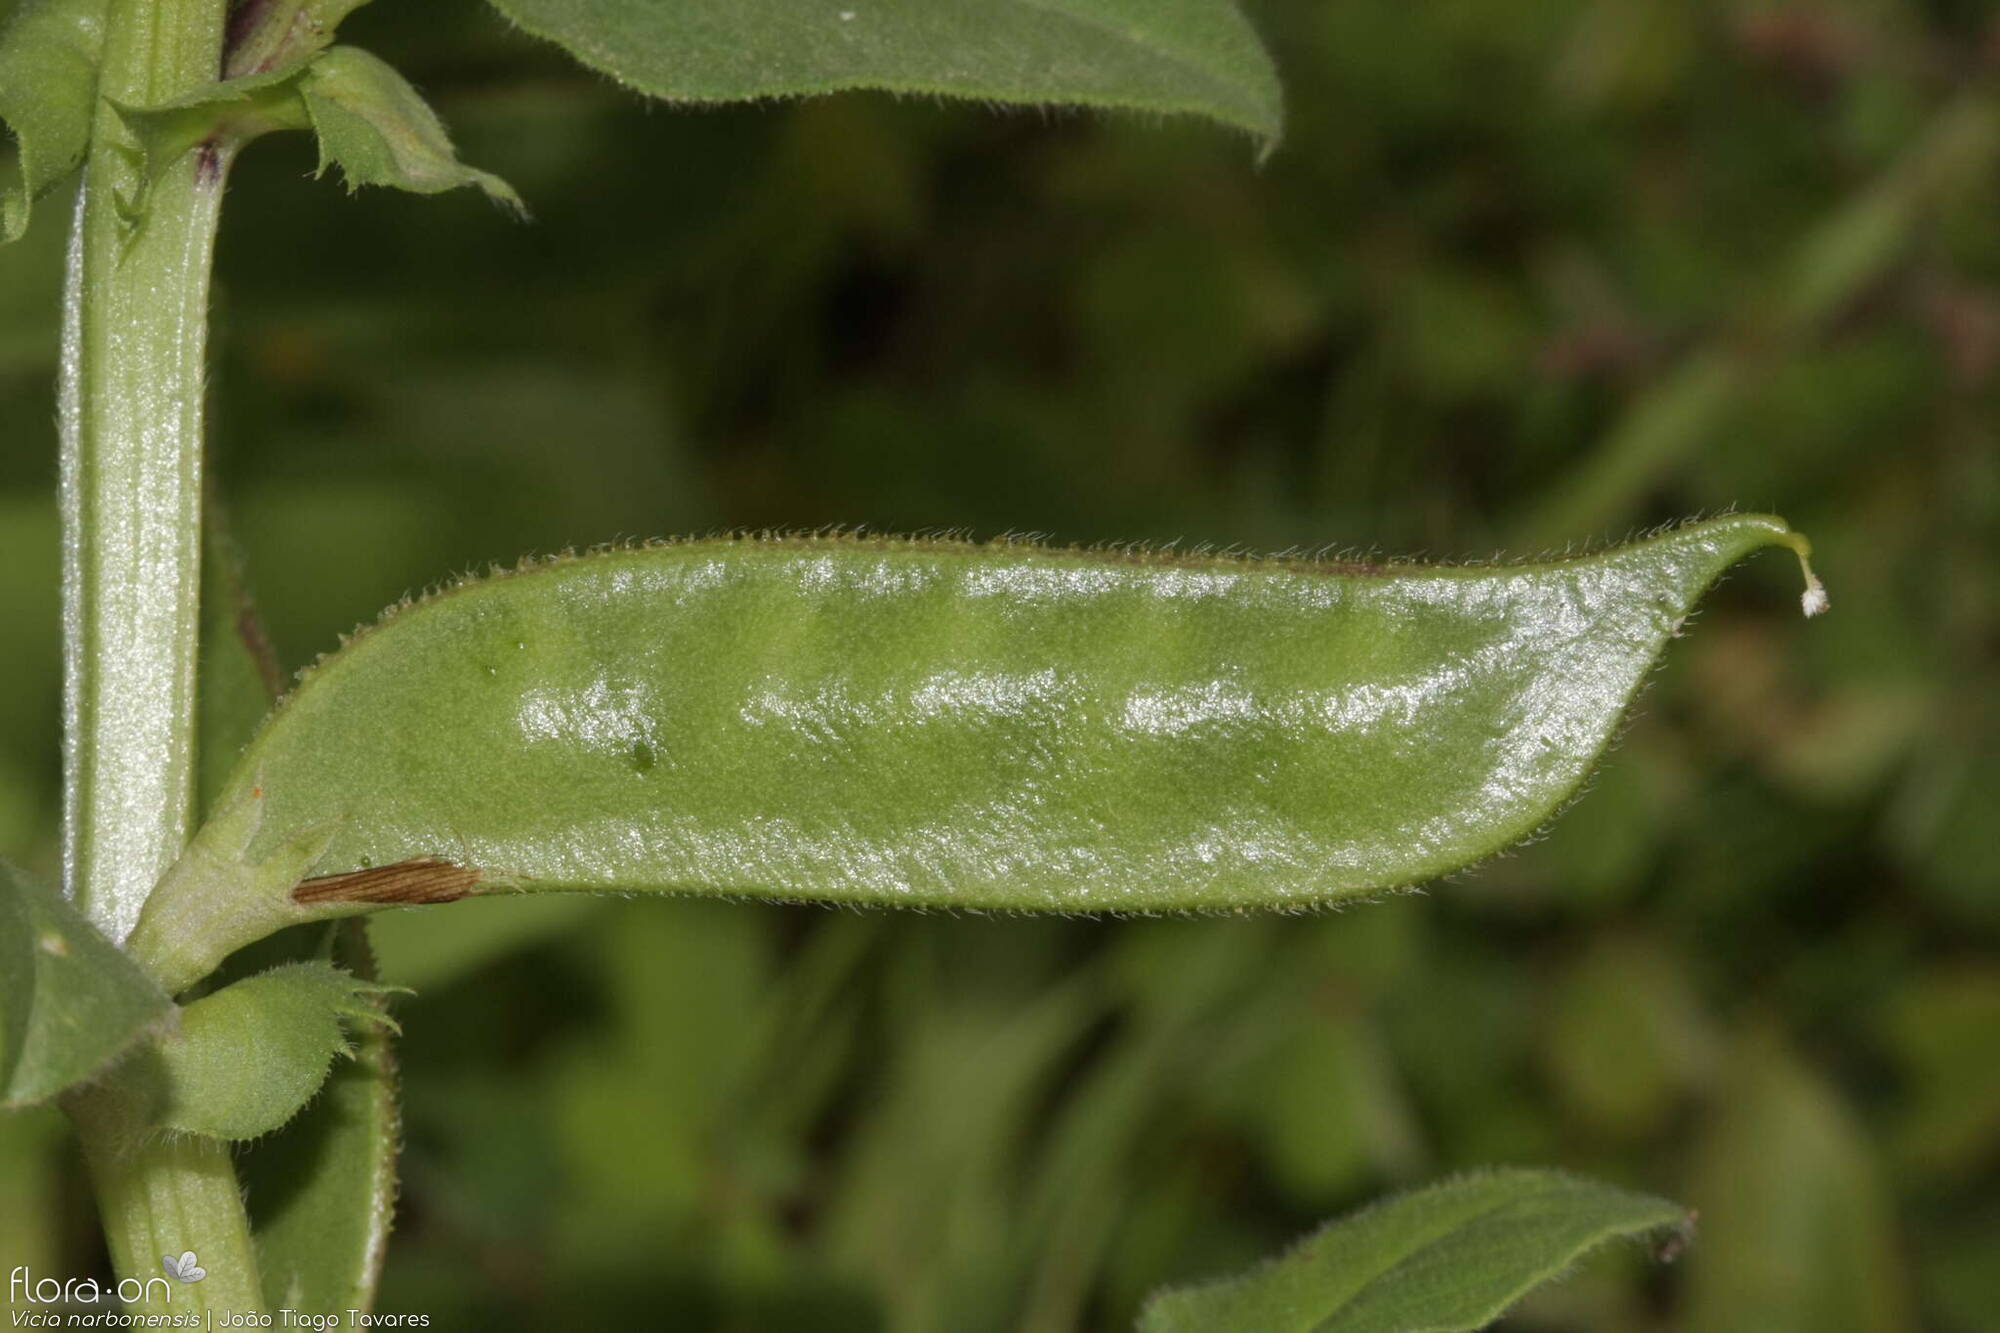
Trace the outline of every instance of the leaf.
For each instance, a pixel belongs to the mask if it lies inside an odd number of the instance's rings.
[[[101,1071],[172,1010],[171,1001],[158,985],[84,919],[65,898],[0,861],[0,1103],[12,1108],[42,1101]]]
[[[386,185],[427,195],[474,184],[494,200],[520,213],[525,211],[519,197],[500,177],[465,166],[457,160],[441,121],[411,85],[389,65],[367,52],[353,46],[335,46],[319,54],[307,67],[297,87],[320,143],[320,171],[338,164],[351,191],[363,185]]]
[[[1283,115],[1277,77],[1255,33],[1229,0],[678,0],[494,0],[497,9],[523,29],[565,47],[577,59],[650,96],[679,101],[736,101],[864,88],[1022,104],[1063,104],[1200,114],[1275,142]]]
[[[163,1127],[218,1138],[251,1140],[288,1123],[323,1085],[335,1056],[351,1053],[342,1022],[384,1023],[388,1021],[372,998],[384,990],[325,962],[303,962],[284,965],[225,987],[183,1007],[177,1030],[159,1041],[134,1076],[153,1082],[155,1123]]]
[[[353,1058],[336,1063],[321,1094],[282,1131],[252,1145],[240,1161],[253,1221],[266,1299],[273,1307],[300,1310],[372,1309],[394,1211],[400,1126],[392,1029],[386,1022],[365,1022],[355,1025]],[[339,922],[333,961],[367,981],[375,978],[363,920]],[[378,996],[365,996],[362,1003],[380,1004]]]
[[[15,241],[27,229],[32,205],[80,165],[89,142],[96,98],[97,77],[107,0],[25,0],[0,34],[0,120],[11,130],[18,148],[18,180],[0,176],[0,243]]]
[[[362,1022],[352,1028],[352,1059],[336,1062],[321,1093],[282,1129],[248,1146],[237,1160],[250,1203],[266,1300],[277,1309],[371,1310],[394,1210],[399,1123],[392,1031],[387,1023]],[[280,692],[282,675],[251,599],[243,556],[230,536],[222,505],[210,494],[206,514],[200,693],[199,775],[203,809]],[[379,980],[364,920],[350,919],[332,926],[331,962],[366,982]],[[320,940],[280,937],[268,942],[285,961],[304,962],[323,954],[327,927],[302,930]]]
[[[1686,1212],[1672,1203],[1544,1170],[1508,1169],[1471,1175],[1388,1200],[1329,1225],[1268,1265],[1232,1280],[1160,1293],[1149,1302],[1138,1323],[1141,1333],[1446,1333],[1484,1328],[1530,1289],[1560,1274],[1587,1252],[1612,1238],[1691,1228]]]
[[[1702,591],[1735,559],[1770,542],[1805,547],[1779,520],[1745,515],[1698,524],[1587,559],[1510,567],[1373,566],[1052,551],[1028,545],[825,538],[674,543],[571,559],[457,588],[396,614],[320,664],[248,749],[213,818],[151,901],[133,947],[174,981],[199,977],[231,948],[301,918],[456,899],[476,890],[648,890],[923,906],[1082,911],[1302,906],[1408,885],[1464,866],[1530,833],[1575,793],[1661,649]]]
[[[296,89],[304,71],[297,69],[287,72],[249,76],[205,84],[167,102],[150,105],[111,104],[143,153],[146,166],[144,188],[149,190],[163,172],[191,150],[206,142],[224,146],[233,153],[268,132],[310,127]],[[135,216],[145,211],[143,194],[128,207]]]
[[[221,143],[234,152],[267,132],[309,128],[317,134],[320,151],[319,173],[339,165],[350,191],[365,185],[386,185],[428,195],[472,184],[517,213],[525,211],[516,193],[499,178],[458,162],[440,119],[401,75],[380,59],[354,46],[333,46],[300,63],[275,72],[245,75],[205,85],[171,102],[155,106],[116,108],[145,151],[150,180],[191,148],[205,142]]]

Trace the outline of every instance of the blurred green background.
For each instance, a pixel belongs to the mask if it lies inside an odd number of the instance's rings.
[[[342,34],[396,62],[435,100],[469,160],[514,182],[536,215],[518,225],[470,192],[429,200],[314,181],[304,138],[258,145],[236,172],[218,261],[213,462],[279,649],[297,666],[407,590],[525,552],[691,530],[832,525],[1478,556],[1562,547],[1729,505],[1781,512],[1814,538],[1835,613],[1804,624],[1790,561],[1755,561],[1717,591],[1652,686],[1592,792],[1539,842],[1417,895],[1316,917],[1112,921],[955,917],[583,899],[466,905],[377,919],[388,980],[404,982],[405,1186],[380,1306],[454,1329],[1053,1330],[1123,1327],[1150,1286],[1226,1271],[1381,1193],[1488,1162],[1555,1164],[1682,1200],[1702,1213],[1698,1244],[1671,1268],[1615,1252],[1535,1297],[1506,1327],[1523,1330],[1991,1330],[2000,1326],[2000,865],[1994,852],[2000,553],[2000,24],[1971,0],[1768,4],[1737,0],[1255,0],[1288,88],[1289,138],[1261,167],[1247,141],[1208,127],[855,97],[735,110],[647,107],[462,2],[364,8]],[[0,268],[0,853],[52,872],[59,742],[53,388],[61,201]],[[52,1113],[0,1120],[0,1258],[81,1274],[103,1263],[76,1161]]]

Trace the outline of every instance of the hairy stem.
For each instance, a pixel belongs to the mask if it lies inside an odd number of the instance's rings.
[[[136,1279],[144,1288],[144,1298],[130,1303],[133,1313],[177,1316],[259,1312],[263,1308],[258,1269],[229,1144],[213,1139],[148,1131],[112,1089],[98,1088],[65,1102],[80,1132],[113,1264],[120,1277]],[[206,1275],[194,1283],[182,1283],[162,1272],[162,1256],[178,1257],[192,1250]]]
[[[64,880],[71,898],[112,940],[123,942],[160,873],[177,857],[189,830],[194,751],[194,674],[197,640],[203,363],[210,267],[226,160],[216,151],[197,148],[147,183],[142,156],[113,105],[164,101],[216,77],[221,57],[223,0],[117,0],[109,16],[96,122],[69,247],[63,342],[61,487],[64,535],[65,758]]]
[[[212,146],[197,147],[170,165],[148,164],[117,108],[163,103],[217,78],[222,66],[226,0],[114,0],[109,9],[93,137],[80,188],[67,262],[61,380],[65,751],[64,880],[72,899],[109,938],[123,943],[160,874],[177,859],[189,832],[194,767],[204,358],[212,254],[228,153]],[[211,1275],[199,1284],[150,1285],[142,1310],[161,1314],[158,1293],[170,1290],[173,1309],[260,1310],[262,1297],[240,1192],[226,1146],[204,1140],[143,1135],[130,1114],[101,1091],[71,1100],[114,1260],[122,1278],[158,1279],[161,1254],[194,1250]]]

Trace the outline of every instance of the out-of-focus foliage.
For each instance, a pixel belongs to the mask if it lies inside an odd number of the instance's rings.
[[[213,383],[217,470],[278,646],[295,666],[411,587],[528,550],[714,527],[843,523],[1462,555],[1629,530],[1703,507],[1775,508],[1814,537],[1835,612],[1806,626],[1784,561],[1746,567],[1668,660],[1595,789],[1540,843],[1417,897],[1312,918],[1092,921],[919,917],[686,904],[587,902],[526,939],[502,901],[380,918],[385,981],[405,983],[406,1181],[382,1302],[458,1328],[988,1329],[1122,1328],[1152,1286],[1234,1272],[1325,1218],[1393,1188],[1480,1164],[1552,1164],[1698,1207],[1703,1233],[1678,1266],[1650,1272],[1635,1249],[1535,1295],[1509,1326],[1552,1331],[1818,1327],[1833,1280],[1847,1328],[1981,1333],[2000,1304],[2000,1095],[1990,1058],[2000,980],[1996,579],[2000,579],[2000,206],[1993,183],[2000,37],[1981,5],[1560,0],[1546,4],[1271,0],[1249,6],[1288,81],[1288,142],[1260,168],[1241,139],[1188,122],[1026,115],[862,96],[728,112],[649,109],[466,6],[363,8],[343,33],[398,64],[441,112],[464,154],[517,186],[536,220],[515,224],[469,192],[426,200],[312,182],[309,144],[260,144],[239,167],[223,232]],[[52,397],[61,207],[47,207],[0,263],[0,743],[0,852],[51,870],[57,713]],[[82,1273],[93,1261],[75,1168],[42,1121],[5,1121],[1,1260]]]
[[[1510,1169],[1469,1174],[1378,1202],[1330,1223],[1283,1254],[1243,1275],[1161,1292],[1149,1300],[1140,1317],[1141,1333],[1204,1333],[1240,1329],[1268,1333],[1473,1333],[1490,1327],[1526,1290],[1568,1272],[1582,1255],[1608,1241],[1656,1236],[1677,1249],[1687,1238],[1686,1216],[1675,1204],[1549,1171]]]

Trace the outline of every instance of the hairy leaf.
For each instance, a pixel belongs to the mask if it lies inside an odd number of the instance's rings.
[[[252,1214],[265,1297],[273,1307],[314,1310],[371,1310],[394,1209],[399,1120],[392,1030],[385,1022],[352,1025],[352,1059],[336,1062],[321,1093],[279,1131],[248,1145],[237,1158]],[[280,692],[282,675],[252,601],[242,554],[230,537],[223,505],[211,494],[206,503],[199,726],[199,790],[204,810]],[[354,918],[329,925],[302,927],[235,956],[232,970],[253,954],[266,955],[260,965],[326,959],[364,981],[379,980],[365,920]]]
[[[156,1082],[155,1122],[163,1127],[220,1138],[250,1140],[288,1123],[325,1082],[334,1057],[351,1053],[343,1023],[388,1021],[373,998],[383,990],[326,962],[290,963],[230,985],[184,1006],[176,1031],[159,1041],[139,1076]]]
[[[353,1058],[335,1063],[322,1092],[284,1130],[252,1145],[240,1160],[252,1215],[266,1300],[274,1307],[309,1310],[371,1310],[392,1220],[396,1190],[396,1153],[400,1135],[392,1027],[385,1022],[361,1022],[352,1030]],[[375,971],[363,920],[338,922],[332,960],[361,979],[374,980]],[[381,1005],[380,996],[364,995],[361,1003]]]
[[[155,105],[140,106],[112,103],[128,131],[132,134],[145,158],[147,189],[168,167],[197,146],[208,142],[235,151],[269,132],[310,127],[297,91],[303,70],[283,73],[257,75],[206,84],[172,100]],[[143,210],[143,200],[135,200],[130,210],[135,216]]]
[[[0,120],[14,137],[18,151],[18,179],[9,179],[4,165],[0,165],[0,243],[14,241],[26,230],[33,203],[80,165],[88,145],[96,97],[97,75],[107,0],[25,0],[0,34]]]
[[[440,120],[411,85],[386,62],[354,46],[336,46],[321,53],[308,65],[297,87],[320,143],[320,171],[337,164],[351,189],[366,185],[385,185],[428,195],[471,184],[517,212],[524,210],[518,195],[499,177],[459,163]]]
[[[674,0],[493,0],[498,10],[529,32],[557,43],[580,60],[651,96],[674,100],[734,101],[864,88],[1022,104],[1067,104],[1200,114],[1274,142],[1281,128],[1278,81],[1263,48],[1231,0]]]
[[[0,1104],[13,1107],[42,1101],[99,1072],[171,1011],[171,1001],[158,985],[84,919],[65,898],[0,861]]]
[[[1268,1265],[1234,1279],[1161,1293],[1151,1300],[1140,1318],[1141,1333],[1456,1333],[1484,1328],[1531,1288],[1561,1273],[1588,1251],[1610,1239],[1690,1226],[1685,1210],[1665,1200],[1626,1192],[1551,1171],[1510,1169],[1472,1175],[1392,1199],[1329,1225]]]
[[[174,979],[199,977],[228,949],[292,921],[502,889],[654,890],[908,905],[1094,911],[1309,905],[1409,884],[1462,867],[1531,832],[1576,791],[1666,640],[1725,566],[1764,544],[1805,545],[1777,519],[1744,515],[1696,524],[1589,558],[1508,567],[1365,566],[1053,551],[1027,545],[840,539],[685,542],[575,558],[456,588],[396,614],[321,663],[251,745],[211,820],[149,906],[135,948]]]
[[[171,102],[155,106],[116,108],[145,151],[150,174],[156,175],[197,144],[214,143],[235,151],[264,134],[287,129],[312,129],[319,140],[321,174],[337,165],[351,191],[365,185],[381,185],[427,194],[473,185],[516,212],[524,211],[520,199],[501,178],[459,163],[439,117],[402,76],[382,60],[354,46],[333,46],[302,63],[275,72],[245,75],[205,85]]]

